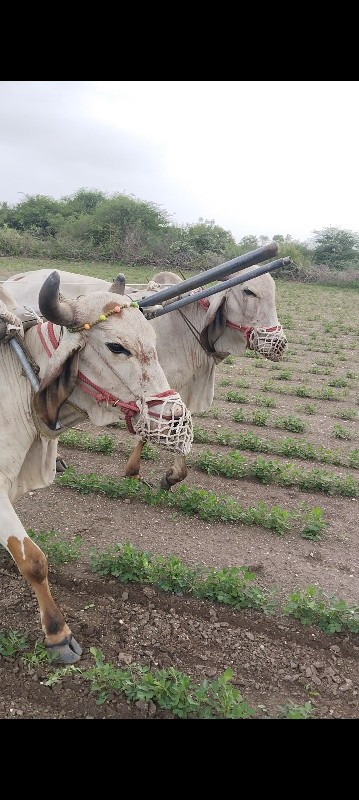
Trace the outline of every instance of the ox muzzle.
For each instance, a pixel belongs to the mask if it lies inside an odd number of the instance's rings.
[[[168,396],[161,400],[159,395],[136,402],[138,413],[132,417],[131,424],[134,433],[149,442],[155,444],[182,455],[187,455],[191,450],[193,439],[193,425],[191,415],[178,394],[174,392],[167,392]]]

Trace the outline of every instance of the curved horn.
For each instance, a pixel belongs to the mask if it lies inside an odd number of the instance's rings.
[[[112,292],[116,293],[124,296],[126,279],[124,274],[121,273],[117,275],[117,276],[114,280],[109,290],[111,292]]]
[[[49,321],[59,325],[69,325],[73,324],[74,314],[73,310],[67,301],[60,302],[59,294],[60,278],[58,272],[54,271],[50,275],[45,281],[41,288],[39,295],[39,308],[42,315]]]

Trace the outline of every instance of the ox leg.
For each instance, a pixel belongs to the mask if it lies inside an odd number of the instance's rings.
[[[175,458],[173,465],[166,473],[162,478],[160,484],[162,489],[170,490],[172,486],[181,481],[185,479],[188,473],[185,458],[183,455],[178,454]]]
[[[139,479],[140,475],[140,471],[141,455],[144,444],[143,440],[136,437],[137,442],[132,449],[125,469],[125,477],[130,477]]]
[[[50,591],[48,581],[48,565],[46,557],[40,548],[30,539],[17,516],[6,494],[0,493],[0,542],[8,551],[17,565],[19,570],[35,592],[39,605],[42,628],[45,635],[45,643],[55,660],[68,664],[74,663],[80,658],[82,651],[72,634],[61,612],[55,604]]]

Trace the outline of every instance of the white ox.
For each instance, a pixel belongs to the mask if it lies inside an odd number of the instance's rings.
[[[187,406],[192,412],[205,411],[211,406],[214,394],[215,366],[226,354],[243,355],[248,347],[272,360],[280,360],[286,347],[286,339],[277,317],[275,298],[275,282],[269,273],[258,277],[214,295],[205,300],[187,306],[180,311],[175,311],[150,321],[157,335],[157,352],[160,363],[170,383],[180,394]],[[18,301],[26,301],[35,308],[38,304],[38,287],[49,271],[41,270],[14,275],[8,282]],[[117,278],[113,284],[91,277],[61,271],[61,283],[72,297],[95,291],[98,286],[122,293],[125,288]],[[134,299],[151,295],[165,284],[181,283],[179,276],[170,272],[157,273],[148,285],[147,291],[136,291],[127,286],[126,293]],[[162,488],[169,488],[186,477],[187,471],[184,456],[178,456],[161,481]],[[141,455],[143,441],[139,440],[132,450],[125,471],[126,476],[139,477]]]
[[[182,427],[189,443],[191,439],[191,418],[176,392],[172,392],[157,357],[155,346],[155,332],[139,310],[130,303],[129,299],[102,291],[73,300],[59,299],[59,275],[54,271],[41,289],[39,303],[42,313],[49,322],[40,322],[26,332],[24,344],[29,358],[39,367],[40,388],[35,394],[8,340],[18,320],[11,310],[18,304],[0,285],[0,326],[2,338],[0,348],[0,541],[10,553],[19,569],[36,593],[46,645],[51,648],[57,659],[69,664],[77,661],[81,654],[81,650],[53,599],[49,589],[47,559],[38,546],[30,539],[11,505],[27,491],[47,486],[54,480],[56,468],[57,438],[63,427],[87,417],[96,425],[105,425],[115,421],[124,413],[130,425],[137,431],[144,425],[171,449],[177,426]]]

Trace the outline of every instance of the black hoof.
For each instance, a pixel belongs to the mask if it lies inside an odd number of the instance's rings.
[[[71,635],[65,637],[60,643],[52,645],[46,645],[51,657],[51,660],[55,663],[74,664],[79,660],[82,654],[82,649],[73,636]]]
[[[169,491],[171,490],[173,484],[169,482],[167,475],[164,475],[161,480],[160,484],[160,488],[164,490]]]
[[[57,456],[56,463],[56,473],[63,473],[68,467],[66,463],[62,458],[58,457]]]

